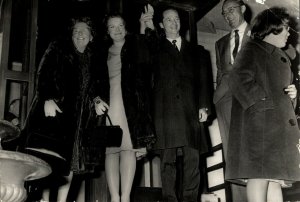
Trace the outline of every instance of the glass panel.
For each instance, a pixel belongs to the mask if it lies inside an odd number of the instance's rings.
[[[8,69],[13,70],[15,71],[13,66],[16,62],[22,64],[24,61],[25,56],[27,51],[26,50],[26,42],[29,40],[25,40],[30,36],[27,36],[28,22],[27,22],[30,3],[28,1],[20,0],[14,0],[12,6],[11,22],[10,41],[9,56],[8,65]]]

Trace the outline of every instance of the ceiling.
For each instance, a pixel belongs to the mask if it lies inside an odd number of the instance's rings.
[[[298,23],[299,25],[299,0],[267,0],[262,4],[256,3],[255,0],[244,0],[244,1],[249,7],[251,11],[252,15],[252,20],[254,16],[255,16],[261,11],[267,8],[269,8],[275,6],[279,6],[286,7],[288,11],[295,19]],[[215,32],[215,29],[228,30],[229,32],[230,28],[229,27],[224,20],[221,14],[222,1],[221,1],[202,18],[197,23],[197,27],[198,31],[201,31],[213,33]]]
[[[148,3],[152,4],[157,9],[162,8],[165,6],[170,6],[186,11],[194,11],[194,18],[197,23],[197,30],[199,31],[211,33],[216,33],[216,29],[228,31],[231,30],[221,15],[221,7],[224,0],[63,0],[65,1],[57,0],[45,0],[41,2],[47,4],[45,8],[47,8],[43,13],[48,17],[55,9],[55,13],[61,13],[60,17],[63,16],[72,11],[79,12],[88,11],[88,14],[97,16],[97,19],[101,19],[99,17],[100,13],[104,14],[108,10],[118,8],[122,5],[124,11],[129,21],[139,23],[137,21],[144,6]],[[255,0],[244,0],[250,9],[253,18],[259,12],[267,8],[275,6],[281,6],[286,7],[292,16],[296,19],[295,21],[299,24],[299,0],[259,0],[264,2],[264,4],[255,3]],[[139,25],[133,23],[133,27],[137,27]],[[73,8],[69,8],[71,4]],[[180,15],[184,18],[185,16]]]

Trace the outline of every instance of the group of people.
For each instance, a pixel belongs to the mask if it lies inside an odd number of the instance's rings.
[[[56,201],[66,201],[73,175],[85,173],[82,163],[81,142],[84,137],[86,127],[90,125],[90,121],[104,114],[108,109],[108,114],[113,124],[120,126],[123,132],[121,147],[106,147],[105,156],[105,170],[107,182],[112,202],[129,202],[136,166],[136,160],[143,157],[151,149],[161,155],[162,163],[162,175],[163,193],[165,200],[171,201],[184,200],[197,201],[200,181],[199,158],[199,148],[203,142],[200,133],[200,123],[206,121],[210,108],[208,100],[205,70],[202,60],[201,53],[204,49],[192,45],[179,35],[180,27],[180,20],[177,10],[169,9],[163,12],[160,24],[165,32],[165,37],[159,37],[153,22],[154,8],[148,4],[140,19],[141,33],[128,33],[125,20],[120,14],[111,14],[105,18],[104,23],[106,34],[101,43],[94,43],[95,37],[94,25],[89,17],[74,18],[70,27],[69,38],[62,38],[50,43],[40,62],[37,75],[36,93],[22,133],[24,141],[21,147],[23,152],[37,156],[49,163],[53,172],[49,177],[42,179],[41,187],[45,188],[41,197],[42,201],[54,200],[49,191],[54,187],[48,185],[59,186]],[[177,187],[179,177],[183,186]],[[172,44],[172,40],[177,40],[176,47]],[[181,167],[180,177],[177,171]],[[60,180],[61,176],[65,176],[65,180]]]
[[[102,43],[95,43],[95,29],[90,17],[81,17],[72,19],[68,37],[51,42],[40,63],[37,75],[36,94],[23,131],[24,141],[22,147],[24,152],[40,157],[49,163],[53,171],[50,177],[45,179],[42,201],[50,201],[48,186],[52,184],[59,187],[56,201],[66,201],[73,175],[84,173],[82,165],[81,144],[85,130],[91,120],[104,114],[107,110],[113,124],[121,127],[123,134],[121,147],[107,147],[105,153],[105,171],[112,202],[129,202],[136,168],[136,160],[145,156],[149,149],[160,156],[163,201],[198,201],[200,184],[200,151],[204,152],[207,145],[201,126],[207,119],[211,111],[209,80],[207,72],[211,70],[204,58],[204,48],[190,43],[180,35],[181,22],[178,12],[170,7],[161,13],[157,28],[153,18],[155,11],[148,3],[140,17],[140,33],[133,34],[128,32],[125,20],[120,14],[112,14],[106,17],[104,25],[106,32]],[[222,7],[222,14],[233,31],[221,39],[216,43],[216,52],[218,72],[214,101],[221,133],[226,163],[226,179],[232,181],[240,181],[247,184],[247,198],[249,202],[272,201],[282,201],[281,186],[300,180],[300,154],[296,145],[299,144],[300,135],[294,111],[294,101],[297,95],[297,90],[291,82],[290,60],[281,48],[285,47],[289,29],[289,16],[283,8],[271,8],[260,13],[256,18],[251,29],[250,25],[245,22],[243,15],[246,8],[243,0],[225,0]],[[59,176],[65,176],[66,182],[60,183]],[[163,29],[164,36],[158,35],[158,29]]]
[[[226,164],[225,177],[227,181],[232,182],[231,187],[233,201],[242,201],[257,202],[274,201],[278,202],[283,201],[282,187],[291,186],[292,183],[300,180],[299,164],[300,160],[299,140],[300,135],[295,114],[297,91],[293,79],[288,51],[284,52],[289,34],[289,22],[291,18],[286,9],[279,7],[269,8],[259,13],[253,20],[251,25],[245,21],[246,4],[241,0],[224,0],[222,8],[222,15],[233,31],[216,42],[217,82],[214,98]],[[246,184],[246,191],[240,186],[235,184]]]

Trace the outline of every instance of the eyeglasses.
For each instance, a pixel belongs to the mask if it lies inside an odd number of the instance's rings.
[[[221,13],[224,17],[228,15],[228,14],[232,14],[235,10],[235,8],[242,7],[240,5],[238,6],[229,7],[227,10],[228,11],[222,11],[222,13]]]

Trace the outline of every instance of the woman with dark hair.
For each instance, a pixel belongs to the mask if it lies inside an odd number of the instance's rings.
[[[230,75],[229,84],[233,94],[232,113],[227,157],[226,174],[226,179],[230,181],[242,180],[247,182],[247,197],[249,202],[283,201],[282,191],[281,187],[290,186],[292,181],[300,181],[300,151],[299,143],[300,135],[294,111],[295,100],[297,93],[292,77],[289,58],[281,48],[285,47],[289,35],[289,16],[287,12],[284,8],[273,7],[258,14],[254,21],[253,26],[251,31],[253,39],[246,44],[237,57],[234,65],[234,69]]]
[[[45,52],[41,60],[37,74],[37,79],[36,94],[24,128],[23,133],[26,137],[24,148],[24,152],[40,157],[50,164],[53,172],[48,179],[45,179],[44,188],[59,187],[57,198],[55,201],[66,202],[73,174],[85,172],[81,167],[80,144],[83,131],[91,118],[101,115],[108,106],[103,100],[107,101],[109,92],[108,73],[106,68],[100,65],[99,56],[93,46],[94,31],[91,19],[87,17],[78,17],[71,20],[70,32],[67,38],[62,38],[51,43]],[[61,186],[58,176],[66,176],[67,182]],[[49,201],[49,192],[44,191],[43,200]]]
[[[143,50],[139,47],[138,36],[127,33],[125,21],[122,16],[118,14],[108,15],[105,21],[105,26],[107,31],[108,37],[105,53],[107,60],[107,65],[109,74],[110,90],[110,100],[108,113],[113,123],[120,126],[123,131],[123,135],[122,142],[120,147],[108,147],[106,150],[105,168],[107,180],[112,202],[130,202],[130,194],[135,173],[136,167],[136,159],[146,154],[146,148],[151,147],[155,140],[153,123],[149,113],[150,108],[148,91],[149,87],[147,83],[148,80],[146,72],[146,66],[141,63],[139,58]],[[121,194],[120,196],[119,186],[121,189]]]

